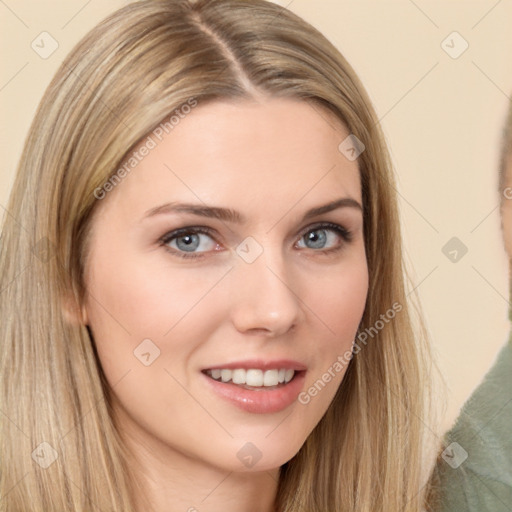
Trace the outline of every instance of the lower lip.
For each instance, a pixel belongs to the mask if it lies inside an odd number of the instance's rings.
[[[260,388],[255,390],[246,389],[233,384],[218,381],[204,374],[202,374],[215,393],[230,402],[237,407],[247,412],[260,414],[269,413],[275,413],[285,409],[295,402],[303,386],[306,371],[301,371],[296,373],[291,381],[282,387],[271,389]]]

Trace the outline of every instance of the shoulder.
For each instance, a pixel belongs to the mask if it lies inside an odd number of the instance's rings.
[[[440,511],[477,511],[510,512],[512,499],[512,332],[509,340],[501,349],[492,367],[463,407],[455,425],[445,434],[443,442],[444,449],[436,467],[439,477],[441,504]]]

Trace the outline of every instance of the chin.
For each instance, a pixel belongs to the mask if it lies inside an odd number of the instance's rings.
[[[304,441],[286,445],[283,443],[283,439],[278,439],[270,441],[263,436],[259,440],[247,441],[234,440],[234,449],[235,457],[226,458],[225,456],[228,450],[224,451],[224,457],[222,457],[222,465],[224,470],[241,473],[250,472],[272,471],[278,469],[293,458],[303,445]],[[217,459],[215,464],[219,465],[219,459]]]

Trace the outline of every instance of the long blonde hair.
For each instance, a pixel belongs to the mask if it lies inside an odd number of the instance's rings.
[[[288,10],[262,0],[142,0],[120,9],[89,32],[61,65],[42,100],[26,141],[2,229],[0,265],[1,275],[1,433],[2,461],[0,487],[1,511],[135,511],[134,493],[144,492],[130,474],[129,457],[112,420],[106,385],[88,328],[67,319],[63,302],[82,306],[86,292],[82,274],[87,254],[88,231],[97,200],[94,192],[109,179],[132,148],[174,110],[194,98],[199,104],[221,98],[250,98],[255,90],[274,97],[295,97],[334,114],[366,147],[358,159],[362,186],[369,293],[359,332],[367,334],[358,354],[351,359],[343,381],[329,409],[296,456],[281,468],[276,505],[278,512],[420,511],[425,508],[424,418],[428,417],[430,357],[424,328],[414,328],[407,297],[393,171],[379,123],[364,88],[344,57],[322,34]],[[376,322],[396,304],[394,318],[382,327]]]

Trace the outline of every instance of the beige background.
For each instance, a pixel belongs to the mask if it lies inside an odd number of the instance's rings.
[[[362,79],[373,101],[389,143],[399,178],[400,203],[407,254],[413,265],[413,281],[419,292],[439,363],[448,385],[446,413],[441,425],[445,429],[453,422],[460,407],[491,365],[508,334],[508,301],[507,261],[502,248],[498,210],[497,173],[501,129],[512,89],[512,2],[508,0],[451,1],[403,0],[386,1],[284,0],[275,2],[288,7],[316,26],[340,49]],[[27,130],[43,92],[64,56],[87,30],[126,1],[70,0],[51,1],[3,0],[0,4],[3,30],[0,34],[2,53],[0,84],[1,146],[0,206],[3,212]],[[45,60],[30,47],[44,30],[58,42],[59,48]],[[455,30],[470,46],[456,59],[448,56],[441,43]],[[467,247],[468,253],[455,264],[440,250],[455,235]],[[463,40],[451,35],[444,44],[451,53],[462,48]]]

